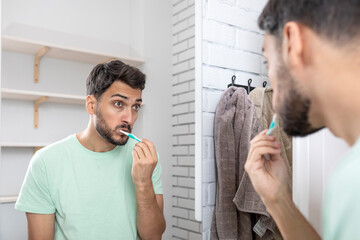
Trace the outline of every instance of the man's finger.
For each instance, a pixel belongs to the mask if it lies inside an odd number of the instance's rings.
[[[134,148],[134,149],[137,153],[139,157],[140,158],[144,158],[145,156],[143,150],[140,146],[139,147],[137,143]]]
[[[145,157],[150,157],[152,156],[149,148],[146,143],[142,140],[144,142],[140,142],[136,144],[139,148],[140,147],[143,152]]]
[[[260,142],[255,142],[257,143],[252,144],[250,148],[252,149],[256,149],[262,147],[281,148],[279,147],[281,147],[281,143],[276,141],[258,141]]]
[[[277,155],[281,153],[281,149],[277,148],[265,147],[258,147],[254,152],[252,156],[252,159],[259,159],[263,157],[267,154],[272,155]]]
[[[256,136],[249,142],[252,144],[253,144],[260,141],[274,141],[275,139],[275,137],[273,136],[261,134],[260,134]]]
[[[281,143],[276,141],[267,139],[263,139],[263,140],[251,143],[249,151],[249,155],[256,149],[260,147],[266,147],[279,148],[281,147]]]
[[[268,130],[269,129],[266,129],[262,131],[257,135],[265,135]]]
[[[139,160],[139,156],[136,150],[134,148],[132,152],[133,159],[138,160]]]
[[[149,150],[151,153],[152,157],[157,158],[157,153],[154,145],[153,142],[150,141],[146,139],[143,139],[143,141],[147,146]]]
[[[267,147],[258,147],[260,148],[256,148],[251,154],[249,154],[247,161],[248,162],[251,164],[252,164],[259,161],[263,161],[263,156],[264,158],[266,154],[275,155],[279,154],[281,153],[281,149],[277,148]]]

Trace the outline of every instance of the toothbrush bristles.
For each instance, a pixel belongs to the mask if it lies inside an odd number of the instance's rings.
[[[120,130],[120,132],[126,135],[130,134],[129,133],[122,130]]]

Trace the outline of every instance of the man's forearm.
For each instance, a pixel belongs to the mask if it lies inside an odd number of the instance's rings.
[[[275,221],[282,235],[285,240],[301,240],[305,239],[310,240],[320,240],[320,237],[314,229],[308,222],[297,208],[293,202],[290,196],[284,197],[275,202],[266,204],[268,212],[269,212]]]
[[[137,211],[137,228],[140,236],[142,240],[151,239],[161,239],[162,234],[165,230],[165,220],[162,211],[159,206],[157,202],[152,183],[148,183],[150,184],[145,184],[141,186],[136,186]]]

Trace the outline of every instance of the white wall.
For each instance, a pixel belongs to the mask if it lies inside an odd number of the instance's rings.
[[[194,116],[195,108],[195,46],[195,5],[198,1],[190,0],[172,0],[173,7],[172,8],[172,42],[173,46],[172,51],[172,119],[172,183],[173,187],[172,212],[173,217],[172,222],[173,232],[172,239],[186,239],[197,240],[202,238],[201,233],[201,223],[195,219],[195,160],[194,156],[195,146],[195,114]]]
[[[129,45],[130,41],[130,0],[106,0],[102,1],[94,0],[66,0],[58,1],[36,0],[2,0],[3,9],[2,14],[2,28],[3,30],[12,23],[20,23],[38,27],[90,38],[117,42],[122,44]]]
[[[255,0],[251,1],[239,0],[202,0],[202,10],[195,13],[203,15],[200,19],[202,26],[201,32],[196,32],[196,34],[202,34],[202,60],[195,68],[201,68],[201,79],[195,79],[203,83],[197,86],[197,94],[201,94],[202,98],[202,102],[198,101],[196,104],[202,104],[196,108],[201,110],[201,115],[202,121],[197,123],[196,131],[200,131],[201,139],[201,143],[197,142],[196,148],[200,148],[202,154],[201,158],[196,157],[196,161],[201,161],[202,171],[202,203],[203,239],[209,239],[213,212],[215,203],[216,182],[213,131],[215,111],[221,95],[231,81],[232,75],[237,75],[236,83],[246,85],[249,78],[253,79],[252,86],[258,87],[262,86],[263,81],[267,81],[267,73],[265,65],[263,63],[262,53],[263,33],[257,28],[257,19],[267,0]]]
[[[334,136],[327,128],[307,137],[293,139],[293,199],[298,208],[315,229],[321,236],[322,231],[322,227],[321,223],[322,219],[322,210],[324,197],[331,174],[337,163],[349,149],[349,148],[345,141]]]
[[[1,72],[2,60],[2,54],[0,50],[0,89],[1,89],[2,84],[1,81],[1,76],[2,70]],[[2,120],[1,108],[2,100],[1,98],[2,94],[0,90],[0,126],[1,126],[1,118]],[[2,19],[2,5],[0,1],[0,25],[1,27]],[[0,171],[2,167],[1,154],[2,149],[0,146]],[[2,209],[0,205],[0,222],[2,222],[1,216],[2,216],[3,209]],[[2,224],[0,224],[0,232],[2,232]],[[2,45],[2,41],[0,37],[0,45]],[[1,191],[1,185],[0,187],[0,193]],[[0,127],[0,131],[1,131],[1,127]]]

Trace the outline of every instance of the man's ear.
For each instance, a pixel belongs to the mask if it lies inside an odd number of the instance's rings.
[[[304,61],[304,52],[303,31],[302,27],[299,23],[292,21],[286,23],[283,30],[282,47],[282,54],[285,65],[290,69],[295,68],[293,67],[298,67],[304,64],[303,59]]]
[[[97,101],[94,95],[88,95],[86,98],[86,108],[87,112],[91,115],[92,114],[96,114],[96,111]]]

